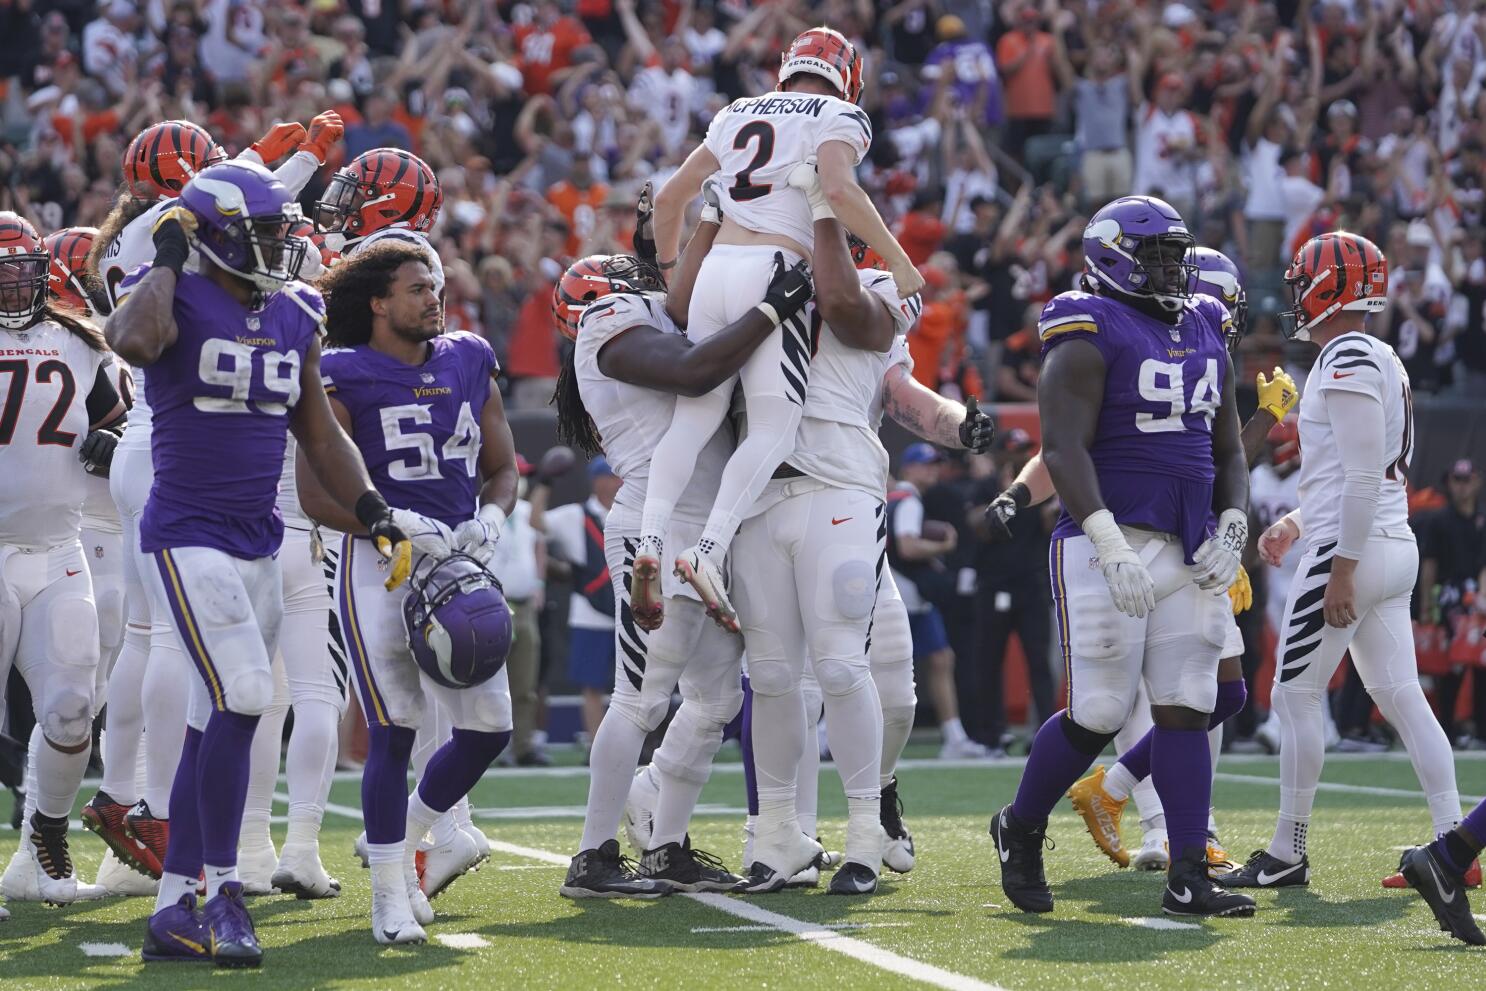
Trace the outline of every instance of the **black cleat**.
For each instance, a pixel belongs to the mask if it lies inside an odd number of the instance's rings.
[[[1217,883],[1228,888],[1273,888],[1295,886],[1308,886],[1310,878],[1308,858],[1304,856],[1299,864],[1290,864],[1272,856],[1262,849],[1253,852],[1246,863],[1236,870],[1221,874],[1214,878]]]
[[[661,847],[646,851],[642,857],[638,877],[664,885],[674,892],[730,892],[743,878],[726,870],[719,859],[705,851],[695,850],[678,843],[670,843]]]
[[[1227,917],[1252,916],[1257,905],[1251,897],[1226,890],[1215,883],[1208,875],[1208,864],[1205,850],[1200,850],[1172,860],[1161,907],[1166,914],[1182,916]]]
[[[857,862],[847,861],[833,876],[827,892],[832,895],[867,895],[875,892],[878,885],[878,875],[865,865]]]
[[[582,851],[572,859],[567,876],[559,891],[562,896],[570,898],[618,898],[623,897],[649,899],[661,897],[669,893],[669,887],[652,880],[636,876],[633,862],[621,856],[617,839],[610,839],[596,849]]]
[[[1441,930],[1470,945],[1486,945],[1486,938],[1475,921],[1468,902],[1463,878],[1441,864],[1427,847],[1415,847],[1404,852],[1400,861],[1399,870],[1412,888],[1425,900],[1435,917]]]
[[[898,873],[906,873],[912,870],[915,862],[915,850],[912,836],[903,820],[903,804],[897,790],[897,782],[895,776],[881,792],[880,821],[883,833],[883,846],[882,861],[885,866]]]
[[[1000,810],[990,823],[989,831],[996,845],[1000,865],[1003,890],[1012,904],[1026,912],[1043,913],[1053,911],[1053,896],[1045,877],[1042,854],[1044,842],[1048,842],[1045,825],[1037,827],[1029,826],[1015,816],[1008,805]]]

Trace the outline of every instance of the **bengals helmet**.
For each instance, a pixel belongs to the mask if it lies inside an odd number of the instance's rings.
[[[50,257],[37,231],[29,221],[13,211],[0,212],[0,328],[21,331],[33,324],[47,302],[47,288]]]
[[[183,120],[170,120],[154,124],[141,131],[130,143],[125,152],[122,169],[126,186],[136,198],[152,201],[176,196],[190,179],[207,167],[228,159],[225,150],[199,125]]]
[[[862,239],[848,231],[846,234],[850,253],[857,269],[862,270],[871,269],[886,270],[888,266],[883,258]]]
[[[641,293],[649,291],[664,291],[664,283],[658,271],[646,265],[633,255],[618,254],[614,255],[591,255],[579,260],[569,267],[553,288],[552,311],[559,331],[570,340],[576,340],[579,320],[586,308],[597,300],[615,293]]]
[[[1285,464],[1300,455],[1300,443],[1297,417],[1293,413],[1274,425],[1265,437],[1271,453],[1271,462],[1277,467]]]
[[[87,258],[99,229],[92,227],[70,227],[61,229],[47,236],[43,242],[50,258],[48,283],[51,296],[64,306],[85,313],[92,313],[92,302],[83,281]]]
[[[429,231],[437,219],[442,203],[440,183],[430,167],[421,158],[400,149],[377,148],[358,156],[334,175],[315,206],[314,217],[317,232],[333,236],[326,238],[328,249],[341,253],[372,232],[398,225],[421,233]]]
[[[1284,281],[1290,290],[1292,305],[1288,314],[1282,313],[1281,329],[1287,338],[1309,341],[1311,329],[1338,312],[1347,310],[1380,311],[1387,308],[1388,271],[1387,261],[1379,248],[1368,239],[1348,232],[1327,232],[1311,239],[1301,247],[1285,274]]]
[[[795,38],[786,52],[781,55],[781,66],[778,79],[781,85],[797,73],[810,73],[824,78],[834,86],[848,102],[857,103],[864,87],[864,62],[852,43],[840,32],[822,26],[805,31]]]

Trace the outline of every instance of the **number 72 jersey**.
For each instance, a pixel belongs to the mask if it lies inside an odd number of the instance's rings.
[[[364,460],[373,483],[393,507],[415,511],[453,527],[472,518],[477,508],[482,415],[498,366],[493,350],[484,339],[467,332],[452,332],[430,340],[428,358],[422,365],[409,365],[367,346],[327,350],[322,357],[322,378],[327,392],[347,409],[352,419],[351,435]]]

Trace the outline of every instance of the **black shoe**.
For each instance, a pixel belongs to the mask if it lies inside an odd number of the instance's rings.
[[[1310,878],[1308,858],[1304,856],[1299,864],[1290,864],[1272,856],[1263,850],[1253,851],[1247,862],[1239,869],[1217,876],[1214,880],[1220,885],[1230,888],[1273,888],[1295,886],[1308,886]]]
[[[906,873],[912,870],[915,862],[915,851],[912,836],[903,820],[903,804],[897,790],[897,782],[895,776],[881,792],[880,822],[884,835],[882,859],[884,865],[895,872]]]
[[[610,839],[596,849],[582,851],[572,859],[566,879],[560,888],[560,895],[570,898],[614,898],[623,897],[648,899],[661,897],[669,893],[668,886],[635,875],[633,862],[620,855],[617,839]]]
[[[1046,881],[1043,864],[1043,844],[1047,841],[1046,826],[1032,827],[1019,820],[1008,805],[1000,810],[990,823],[989,831],[996,845],[1000,865],[1003,891],[1014,905],[1026,912],[1045,913],[1053,910],[1053,895]]]
[[[878,875],[862,863],[847,861],[833,876],[827,892],[833,895],[865,895],[874,893],[878,885]]]
[[[743,878],[726,870],[719,859],[705,851],[695,850],[677,843],[670,843],[643,853],[638,876],[668,887],[673,891],[684,892],[712,891],[717,892],[731,891]]]
[[[1256,907],[1254,900],[1249,896],[1229,891],[1213,882],[1208,876],[1206,849],[1191,852],[1172,861],[1162,902],[1162,909],[1166,914],[1184,916],[1233,917],[1254,915]]]
[[[1426,902],[1435,916],[1441,930],[1470,945],[1486,945],[1486,937],[1475,922],[1467,898],[1463,878],[1444,866],[1427,847],[1416,847],[1403,852],[1398,870]]]
[[[543,750],[532,750],[517,756],[515,762],[519,767],[551,767],[552,761],[549,755]]]

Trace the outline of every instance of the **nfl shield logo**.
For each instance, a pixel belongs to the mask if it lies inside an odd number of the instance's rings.
[[[1181,338],[1180,332],[1178,328],[1173,326],[1169,328],[1169,332],[1171,339],[1174,343],[1179,343]]]
[[[425,384],[432,384],[435,380],[435,376],[431,373],[425,372],[420,374],[421,381]]]
[[[249,331],[258,331],[260,328],[260,319],[255,316],[249,316],[246,321],[246,326]]]

